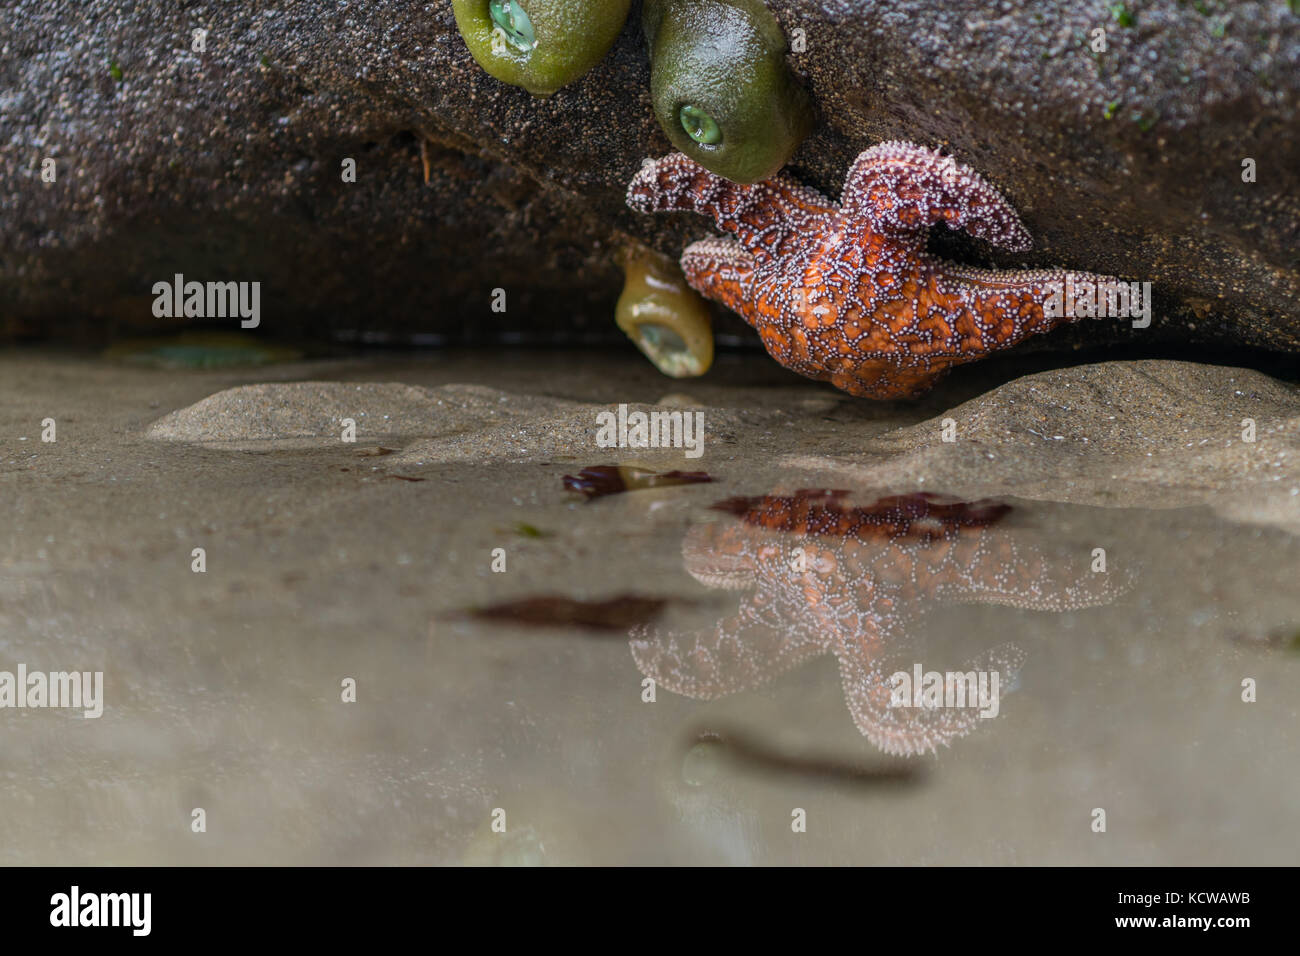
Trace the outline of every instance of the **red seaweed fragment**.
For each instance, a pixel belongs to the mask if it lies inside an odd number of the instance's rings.
[[[699,483],[714,482],[713,478],[705,472],[688,472],[676,470],[665,472],[658,472],[634,466],[601,465],[583,468],[577,476],[565,475],[563,481],[565,489],[580,493],[590,500],[603,496],[642,489]]]
[[[850,506],[843,499],[851,493],[843,490],[801,489],[790,495],[772,495],[730,498],[713,505],[710,509],[733,514],[747,524],[804,535],[896,540],[901,539],[930,542],[953,535],[965,528],[985,528],[1000,522],[1013,508],[1009,505],[991,500],[964,501],[926,492],[883,497],[866,506]]]
[[[668,603],[666,599],[626,594],[599,601],[586,601],[559,596],[534,596],[467,610],[464,615],[470,618],[539,627],[572,627],[625,634],[630,628],[655,620]]]

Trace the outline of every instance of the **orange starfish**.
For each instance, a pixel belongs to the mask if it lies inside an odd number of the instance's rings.
[[[741,523],[712,523],[693,526],[682,547],[686,569],[708,587],[748,591],[736,613],[702,633],[664,633],[649,625],[631,631],[631,649],[639,669],[666,689],[690,697],[709,699],[756,687],[817,656],[833,652],[839,662],[846,703],[860,732],[886,753],[909,755],[932,751],[969,732],[980,722],[977,708],[902,709],[891,705],[893,663],[906,663],[909,624],[933,601],[979,602],[1058,611],[1109,603],[1125,586],[1115,575],[1089,571],[1090,552],[1057,554],[1026,529],[998,526],[1012,507],[991,501],[959,502],[924,493],[887,497],[865,506],[850,506],[845,491],[801,490],[793,494],[731,499],[714,507],[740,516]],[[987,650],[961,670],[999,671],[1003,684],[1021,667],[1025,655],[1010,643]]]
[[[949,368],[1015,345],[1027,337],[1088,315],[1081,310],[1052,308],[1048,302],[1070,282],[1087,300],[1117,287],[1118,279],[1065,270],[999,271],[960,266],[926,254],[927,229],[938,221],[1010,250],[1024,251],[1032,241],[1011,205],[976,173],[935,151],[904,142],[887,142],[862,152],[849,171],[840,204],[782,177],[752,185],[739,185],[715,175],[681,153],[646,163],[629,185],[627,204],[641,212],[689,210],[713,217],[719,228],[735,237],[699,241],[686,248],[680,262],[691,287],[737,312],[758,331],[769,354],[788,368],[856,395],[880,399],[916,396],[930,389]]]

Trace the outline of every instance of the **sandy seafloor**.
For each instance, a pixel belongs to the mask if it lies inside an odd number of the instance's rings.
[[[960,375],[921,404],[871,404],[786,374],[762,357],[724,358],[705,379],[668,381],[632,353],[488,353],[367,357],[210,372],[162,372],[61,353],[15,350],[0,355],[0,669],[104,671],[106,705],[98,720],[59,710],[0,710],[0,864],[830,863],[835,864],[1300,864],[1300,389],[1254,371],[1158,360],[1077,366],[1006,381],[1006,369]],[[458,620],[456,610],[537,594],[596,600],[629,593],[667,599],[661,632],[709,635],[745,594],[705,585],[688,573],[683,547],[694,527],[733,519],[708,507],[723,498],[823,488],[851,490],[853,501],[924,491],[1010,503],[1000,531],[1049,568],[1064,591],[1103,547],[1113,585],[1090,608],[1038,610],[924,594],[898,613],[907,625],[881,653],[950,668],[992,646],[1014,641],[1026,660],[998,715],[932,756],[886,756],[854,726],[834,653],[715,699],[691,699],[661,687],[647,704],[630,635]],[[617,402],[699,404],[707,427],[703,457],[595,447],[596,413]],[[562,475],[616,461],[709,471],[716,483],[642,491],[585,502],[562,490]],[[830,599],[866,605],[873,584],[843,575]],[[339,441],[339,417],[357,419],[357,443]],[[715,661],[715,689],[728,690],[727,661]],[[39,441],[45,417],[57,420],[57,442]],[[955,420],[957,441],[939,440],[943,417]],[[191,571],[193,548],[206,549],[206,573]],[[505,548],[507,571],[492,572],[492,549]],[[791,832],[794,808],[806,811],[806,833]],[[356,680],[357,701],[341,701],[343,679]],[[206,811],[206,832],[191,831],[193,808]],[[493,809],[505,810],[506,833],[492,832]],[[1244,679],[1256,681],[1257,701],[1242,702]],[[1256,442],[1242,441],[1243,419],[1256,422]],[[1106,832],[1093,832],[1094,809],[1106,810]]]

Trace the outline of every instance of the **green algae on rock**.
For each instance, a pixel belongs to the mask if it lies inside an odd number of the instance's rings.
[[[714,349],[711,318],[706,301],[689,286],[679,265],[669,257],[643,246],[627,246],[616,257],[625,274],[625,285],[616,306],[615,322],[662,373],[675,378],[702,376],[712,365]]]
[[[811,108],[808,96],[785,62],[786,40],[776,19],[759,0],[647,0],[642,18],[652,66],[651,91],[656,117],[673,145],[711,171],[745,185],[772,177],[787,161],[811,129]]]
[[[261,365],[296,360],[303,356],[297,349],[276,345],[261,339],[235,333],[192,331],[172,336],[125,340],[105,350],[104,357],[114,361],[169,370],[208,370]]]
[[[523,87],[536,96],[547,96],[589,71],[610,49],[625,23],[631,0],[603,0],[599,4],[570,0],[451,0],[457,26],[475,60],[488,73],[508,84]]]

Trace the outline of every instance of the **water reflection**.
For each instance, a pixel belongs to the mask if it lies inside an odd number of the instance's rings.
[[[678,633],[643,624],[631,630],[631,650],[640,670],[664,688],[689,697],[711,699],[759,687],[784,672],[824,653],[838,659],[846,704],[859,731],[885,753],[908,755],[927,752],[967,734],[980,722],[981,702],[957,699],[958,706],[896,706],[891,678],[897,671],[931,670],[942,663],[917,657],[912,639],[919,619],[934,602],[977,602],[1056,612],[1110,603],[1125,587],[1122,575],[1102,570],[1090,548],[1055,545],[1040,531],[1005,522],[1013,506],[989,500],[967,502],[923,492],[872,499],[841,490],[803,490],[724,500],[712,509],[734,517],[691,527],[682,546],[687,572],[710,588],[741,591],[738,609],[705,632]],[[961,662],[959,672],[997,672],[1004,693],[1025,661],[1025,654],[1012,644],[1000,644]]]

